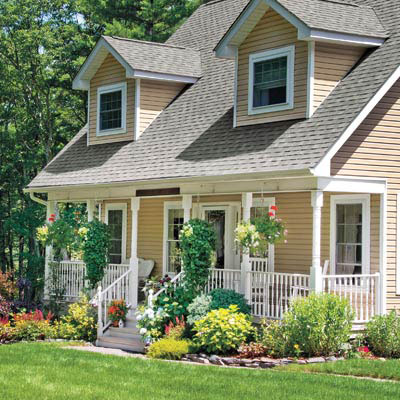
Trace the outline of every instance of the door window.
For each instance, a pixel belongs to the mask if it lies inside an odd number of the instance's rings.
[[[111,239],[109,255],[110,263],[115,264],[121,264],[123,257],[123,210],[119,209],[120,210],[114,209],[116,210],[108,210],[108,223],[111,236]]]

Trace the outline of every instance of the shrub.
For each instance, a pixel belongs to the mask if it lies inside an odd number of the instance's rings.
[[[267,352],[267,348],[262,344],[260,343],[252,342],[248,344],[243,343],[239,348],[238,351],[240,357],[245,358],[255,358],[264,356]]]
[[[242,294],[238,293],[233,290],[223,289],[215,289],[209,293],[212,299],[210,306],[210,310],[214,310],[222,308],[229,308],[229,306],[234,305],[238,306],[238,311],[245,314],[250,314],[251,310],[245,298]]]
[[[194,325],[195,321],[202,319],[211,309],[210,307],[212,299],[210,295],[201,294],[194,299],[187,309],[188,313],[187,321],[189,325]]]
[[[87,297],[82,297],[80,301],[69,306],[67,315],[63,316],[60,321],[56,322],[54,326],[55,328],[55,336],[59,338],[67,339],[91,341],[91,342],[95,340],[97,335],[96,324],[96,314],[93,308],[89,303]]]
[[[190,297],[191,302],[196,295],[201,293],[208,280],[211,264],[211,258],[215,249],[216,235],[211,225],[206,221],[198,219],[192,219],[184,224],[179,237],[180,241],[182,263],[184,268],[185,273],[183,279],[183,284]]]
[[[328,293],[318,294],[313,293],[306,298],[298,298],[293,301],[289,310],[284,316],[281,324],[270,324],[264,328],[263,344],[275,355],[284,356],[297,356],[301,355],[310,356],[326,356],[340,352],[343,344],[349,341],[352,325],[353,315],[348,301],[337,296]]]
[[[180,360],[183,356],[189,352],[190,345],[189,341],[185,340],[179,340],[172,338],[167,337],[160,340],[150,345],[147,354],[150,358],[161,359]]]
[[[178,340],[183,338],[186,329],[186,325],[183,315],[181,319],[180,320],[177,316],[175,320],[176,321],[170,321],[168,325],[165,326],[165,333],[167,337]]]
[[[43,314],[39,309],[34,312],[14,314],[13,318],[13,322],[14,326],[9,330],[10,337],[14,340],[23,340],[30,341],[41,340],[53,337],[54,331],[51,322],[52,316],[50,312],[46,318],[45,318]]]
[[[266,350],[267,354],[273,357],[283,357],[288,355],[292,355],[295,351],[297,347],[292,349],[292,353],[287,351],[287,339],[283,327],[279,321],[263,321],[261,328],[261,343]]]
[[[400,316],[397,315],[395,311],[391,311],[389,314],[376,316],[369,322],[366,325],[365,337],[368,344],[372,351],[375,355],[385,357],[400,358]]]
[[[247,341],[248,337],[255,332],[251,324],[250,319],[247,315],[240,313],[237,305],[232,305],[227,309],[212,310],[202,319],[195,322],[194,329],[196,333],[193,340],[200,345],[203,349],[209,353],[226,353],[237,350],[242,343]]]

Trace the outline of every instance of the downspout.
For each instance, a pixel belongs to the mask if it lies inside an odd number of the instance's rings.
[[[31,200],[47,207],[48,203],[48,202],[35,196],[34,192],[29,192]]]

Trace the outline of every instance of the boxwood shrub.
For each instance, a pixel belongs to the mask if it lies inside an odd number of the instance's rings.
[[[232,290],[226,289],[213,289],[209,294],[211,297],[210,310],[216,310],[222,308],[228,309],[232,305],[236,305],[239,312],[246,314],[250,314],[251,309],[243,295]]]

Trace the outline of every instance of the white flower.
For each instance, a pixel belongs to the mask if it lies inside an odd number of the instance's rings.
[[[139,332],[142,336],[143,335],[147,332],[147,329],[145,328],[141,328]]]
[[[137,322],[138,321],[142,320],[143,316],[140,314],[139,313],[136,317]]]

